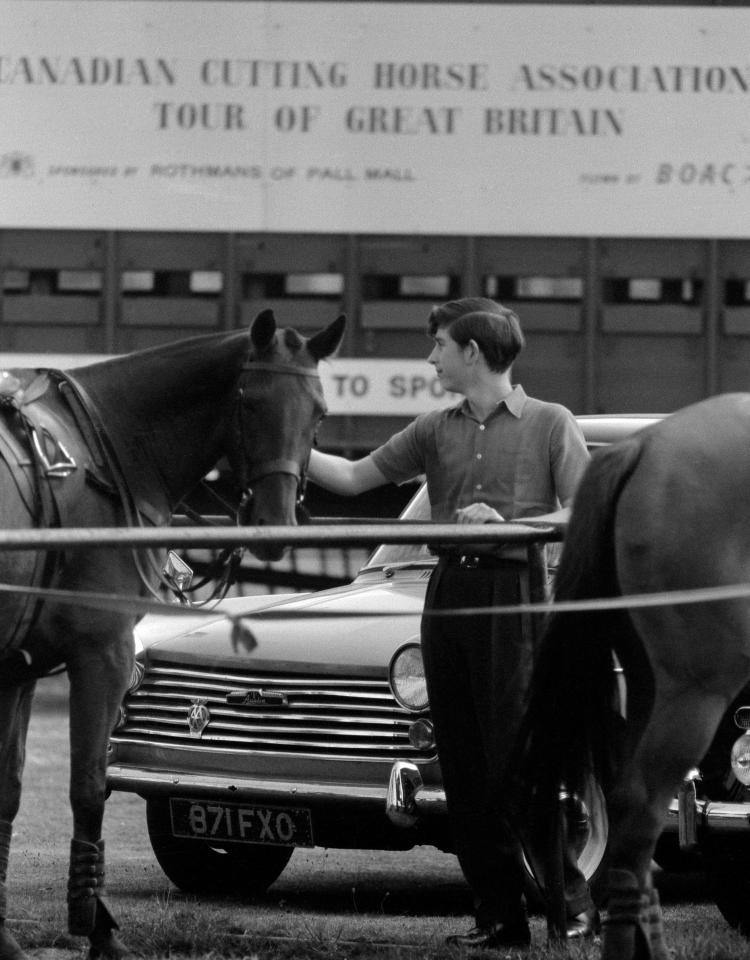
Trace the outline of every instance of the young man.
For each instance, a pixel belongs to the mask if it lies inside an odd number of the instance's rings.
[[[401,483],[425,473],[434,521],[479,524],[532,517],[561,522],[567,519],[570,503],[589,458],[580,428],[567,408],[527,397],[511,380],[512,364],[525,343],[516,314],[487,298],[466,298],[433,308],[427,325],[434,347],[429,357],[444,388],[465,397],[459,405],[423,414],[367,457],[354,461],[313,451],[308,477],[333,493],[357,494],[387,482]],[[473,893],[476,923],[472,931],[447,938],[450,943],[471,948],[523,947],[530,943],[520,846],[503,803],[508,794],[504,771],[525,705],[534,654],[534,628],[528,617],[480,615],[445,617],[424,615],[422,621],[422,647],[430,705],[447,802],[459,862]],[[530,580],[527,550],[507,547],[467,549],[442,550],[427,591],[424,611],[515,604],[528,601]],[[565,867],[568,937],[591,936],[599,919],[583,878],[569,857]]]

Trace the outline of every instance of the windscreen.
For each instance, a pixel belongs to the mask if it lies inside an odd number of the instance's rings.
[[[383,545],[377,548],[366,563],[365,567],[390,565],[399,563],[427,561],[435,558],[430,552],[425,544],[402,544],[400,545]],[[399,520],[405,520],[423,522],[431,522],[431,513],[426,484],[422,484],[400,515]]]

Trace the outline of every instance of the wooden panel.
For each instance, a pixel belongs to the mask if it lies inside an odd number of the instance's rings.
[[[616,337],[603,337],[601,341],[597,404],[595,412],[623,413],[629,412],[650,413],[668,413],[704,397],[705,371],[705,351],[702,339],[695,337],[628,337],[620,335]]]
[[[121,270],[224,270],[226,239],[223,235],[206,233],[122,233],[119,238],[119,266]]]
[[[372,300],[363,303],[361,309],[361,323],[363,328],[370,329],[403,329],[410,330],[419,329],[427,332],[427,320],[433,303],[420,300],[388,300],[384,301]]]
[[[735,391],[746,392],[750,391],[750,339],[740,338],[724,339],[720,342],[719,358],[719,392],[731,392]]]
[[[359,246],[360,272],[364,274],[399,275],[445,275],[462,276],[464,269],[466,244],[464,238],[399,236],[360,237]]]
[[[308,298],[300,299],[272,298],[263,298],[240,302],[239,327],[249,327],[260,312],[265,309],[272,309],[280,326],[287,326],[310,332],[316,332],[326,327],[344,311],[340,302]]]
[[[122,325],[129,326],[172,327],[215,329],[219,322],[219,304],[215,301],[196,298],[140,297],[138,298],[124,298],[122,302]]]
[[[584,276],[587,251],[587,242],[579,238],[510,237],[506,238],[479,238],[476,255],[481,276],[491,274],[506,276]]]
[[[533,331],[570,332],[580,330],[582,326],[582,305],[578,303],[544,302],[532,302],[528,301],[518,302],[503,299],[503,305],[517,313],[524,332]]]
[[[340,236],[298,235],[266,235],[238,235],[235,240],[237,269],[241,272],[266,273],[304,273],[308,272],[329,273],[344,273],[346,261],[346,239]]]
[[[729,335],[739,335],[750,336],[750,306],[744,306],[742,307],[724,307],[723,312],[723,332]]]
[[[98,232],[55,230],[2,230],[2,241],[0,245],[1,263],[4,268],[29,269],[92,269],[101,268],[104,248],[104,234]]]
[[[697,278],[705,274],[708,251],[706,240],[691,240],[646,238],[642,239],[605,239],[598,242],[601,275],[605,277],[673,277]]]
[[[604,333],[654,333],[659,334],[668,333],[697,335],[702,333],[703,325],[701,308],[671,304],[634,304],[610,304],[603,307],[601,326]]]
[[[585,352],[578,336],[534,333],[527,341],[526,347],[513,366],[513,381],[522,385],[528,394],[543,400],[561,403],[577,414],[584,411],[585,368]]]
[[[68,295],[64,296],[44,295],[20,295],[4,297],[2,308],[3,323],[30,324],[95,325],[99,323],[101,305],[99,297]]]
[[[62,325],[56,324],[52,326],[34,326],[26,325],[12,326],[4,325],[0,328],[3,351],[37,354],[50,353],[104,353],[104,340],[102,327]],[[40,359],[40,366],[45,362]]]

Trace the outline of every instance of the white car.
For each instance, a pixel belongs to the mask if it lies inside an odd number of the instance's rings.
[[[218,610],[215,620],[201,616],[187,622],[168,617],[148,617],[141,626],[137,676],[125,699],[121,719],[112,736],[108,772],[109,789],[135,792],[147,800],[148,829],[155,856],[170,879],[180,888],[193,892],[245,894],[265,890],[280,874],[298,846],[404,850],[423,843],[451,852],[451,839],[424,679],[419,641],[419,624],[425,590],[435,559],[422,545],[378,547],[350,585],[319,592],[272,598],[239,598],[225,601],[221,609],[237,614],[262,610],[288,613],[289,619],[252,620],[251,627],[257,645],[245,644]],[[595,790],[572,808],[582,870],[597,889],[607,840],[606,812]],[[593,448],[622,438],[658,418],[633,416],[579,418],[588,442]],[[429,519],[426,490],[423,486],[402,514],[403,520]],[[325,616],[360,609],[362,613],[352,619]]]

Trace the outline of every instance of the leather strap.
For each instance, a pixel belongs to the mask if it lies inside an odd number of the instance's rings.
[[[258,465],[249,473],[248,480],[250,484],[263,477],[272,474],[288,474],[293,476],[298,480],[302,477],[302,472],[296,461],[289,459],[277,459],[264,462]]]
[[[129,524],[136,524],[137,514],[141,514],[155,526],[160,526],[168,522],[170,514],[166,507],[162,508],[140,497],[134,497],[121,463],[112,447],[109,436],[96,413],[96,406],[81,383],[69,373],[58,373],[59,378],[68,385],[70,391],[65,394],[68,400],[72,392],[78,404],[88,418],[91,429],[96,436],[98,448],[102,453],[127,517]]]
[[[310,369],[294,366],[296,365],[261,361],[249,361],[243,365],[243,370],[254,371],[264,371],[291,375],[309,377],[320,379],[317,370]]]

